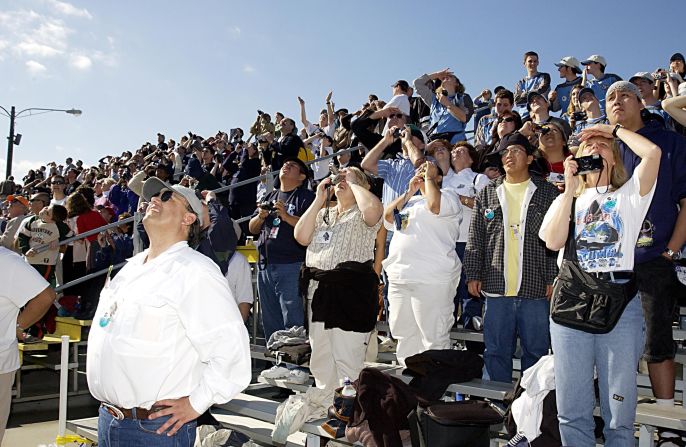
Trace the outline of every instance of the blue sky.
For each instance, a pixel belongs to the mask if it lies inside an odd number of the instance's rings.
[[[372,92],[388,100],[392,82],[448,67],[452,68],[474,98],[483,89],[501,84],[510,87],[525,74],[521,54],[530,49],[540,53],[540,70],[551,73],[554,85],[560,82],[553,63],[570,54],[580,59],[599,53],[608,59],[608,71],[627,78],[635,72],[668,66],[670,54],[686,50],[681,37],[683,1],[665,0],[656,7],[641,1],[576,1],[573,7],[554,1],[426,2],[353,0],[333,2],[298,0],[288,2],[186,1],[171,0],[119,1],[0,0],[0,63],[3,85],[0,106],[83,109],[79,118],[56,112],[17,120],[17,130],[24,138],[15,151],[14,174],[21,178],[29,168],[53,160],[61,162],[69,155],[90,165],[103,155],[136,149],[145,141],[153,141],[158,131],[176,139],[189,130],[205,135],[234,127],[248,128],[258,108],[273,114],[278,110],[298,120],[298,94],[306,100],[309,116],[315,118],[330,88],[337,107],[358,108]],[[5,137],[0,146],[0,173],[5,173]],[[0,134],[7,135],[10,120],[0,117]]]

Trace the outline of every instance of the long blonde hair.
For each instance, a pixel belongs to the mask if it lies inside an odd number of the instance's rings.
[[[611,169],[610,178],[610,186],[609,191],[613,191],[619,189],[622,185],[628,181],[628,176],[623,163],[619,151],[619,147],[616,140],[607,138],[606,140],[610,141],[614,161],[614,165]],[[576,197],[581,196],[587,187],[585,174],[580,174],[581,180],[575,194]],[[588,144],[588,140],[582,142],[576,154],[577,157],[588,155],[585,151]],[[595,138],[604,138],[602,137],[592,137]]]

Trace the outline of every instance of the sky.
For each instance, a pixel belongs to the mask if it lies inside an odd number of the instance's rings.
[[[84,0],[0,0],[0,105],[6,109],[49,108],[83,110],[79,118],[59,112],[17,118],[16,131],[24,136],[14,152],[13,174],[20,180],[27,171],[53,160],[61,163],[70,156],[91,166],[102,156],[139,148],[146,141],[155,142],[157,131],[177,140],[189,130],[205,136],[236,127],[249,128],[259,108],[273,115],[277,110],[299,121],[297,95],[305,99],[309,120],[315,120],[330,89],[336,106],[357,110],[371,92],[390,100],[392,83],[445,68],[453,69],[473,98],[483,89],[503,85],[512,89],[516,81],[525,75],[522,54],[530,49],[540,53],[539,71],[551,73],[553,86],[560,82],[554,63],[570,54],[581,60],[595,53],[608,59],[607,71],[628,79],[633,73],[668,66],[670,55],[686,50],[681,31],[683,0],[664,0],[656,7],[637,1],[575,1],[573,7],[559,1],[458,1],[353,0],[330,2],[307,0],[278,1]],[[0,134],[8,135],[9,119],[0,115]],[[5,173],[6,149],[0,146],[0,174]]]

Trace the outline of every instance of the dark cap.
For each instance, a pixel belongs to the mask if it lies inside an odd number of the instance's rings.
[[[335,114],[340,114],[342,111],[346,116],[349,112],[347,108],[342,108],[335,111]]]
[[[593,96],[597,98],[592,88],[588,87],[583,87],[579,92],[577,97],[580,103],[581,99],[581,98],[585,93],[589,93],[593,94]]]
[[[397,82],[392,85],[392,87],[399,87],[403,90],[408,90],[410,86],[406,80],[398,80]]]
[[[412,124],[408,125],[411,135],[419,139],[424,143],[426,143],[426,138],[424,134],[421,129],[417,126]]]
[[[670,57],[670,62],[673,62],[679,60],[685,63],[686,65],[686,61],[682,53],[677,53],[679,52],[675,53]]]
[[[541,94],[537,92],[529,92],[527,96],[527,110],[531,111],[530,110],[530,104],[534,98],[539,97],[541,97],[549,106],[548,98],[547,100],[546,96]]]
[[[300,169],[301,173],[305,174],[307,179],[308,178],[310,177],[310,171],[307,165],[301,160],[297,157],[288,157],[284,159],[284,164],[287,162],[293,162],[297,163]]]
[[[525,149],[527,154],[530,155],[534,152],[533,148],[529,141],[525,136],[518,132],[513,132],[513,133],[506,135],[500,142],[497,149],[497,154],[506,149],[510,146],[517,145],[521,146]]]

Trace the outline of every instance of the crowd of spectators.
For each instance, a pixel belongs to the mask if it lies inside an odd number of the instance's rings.
[[[485,89],[473,100],[456,74],[448,68],[391,84],[388,102],[371,93],[358,109],[336,108],[330,91],[315,121],[308,120],[305,100],[299,97],[300,122],[277,111],[273,117],[259,109],[247,135],[238,127],[204,137],[189,131],[175,141],[158,132],[156,143],[147,142],[138,149],[102,157],[93,167],[69,158],[30,170],[20,183],[10,177],[0,184],[3,211],[0,244],[20,253],[48,279],[60,284],[118,263],[146,247],[146,237],[140,219],[60,246],[66,238],[146,212],[140,186],[150,177],[195,189],[204,200],[206,218],[192,242],[226,273],[238,246],[254,235],[259,255],[258,283],[265,337],[292,326],[310,325],[313,371],[318,387],[335,387],[341,379],[359,374],[372,328],[349,321],[352,313],[337,314],[325,300],[354,298],[334,293],[321,272],[350,268],[362,275],[370,272],[383,278],[386,314],[398,343],[399,361],[425,350],[451,348],[449,333],[456,321],[469,325],[474,316],[484,317],[486,377],[510,382],[516,337],[521,338],[523,371],[534,364],[550,347],[548,316],[553,281],[557,273],[556,256],[539,237],[539,230],[550,205],[565,188],[567,164],[591,133],[612,125],[644,136],[670,155],[661,165],[655,197],[662,197],[642,225],[639,246],[652,247],[651,256],[666,262],[667,277],[676,279],[673,262],[686,241],[686,221],[680,214],[686,204],[686,99],[686,62],[679,52],[670,57],[668,68],[621,77],[607,72],[608,59],[596,54],[582,60],[567,55],[555,63],[561,82],[554,87],[551,74],[539,71],[539,55],[531,50],[523,55],[526,75],[511,88]],[[656,314],[645,296],[679,290],[671,283],[663,289],[641,290],[646,322],[654,393],[662,404],[673,404],[674,380],[672,339],[662,340],[661,349],[655,348]],[[78,316],[92,316],[103,279],[92,279],[66,292],[82,297]],[[300,369],[275,367],[264,374],[303,382],[308,376]],[[618,155],[630,174],[639,165],[632,146],[623,145]],[[608,246],[617,239],[599,232],[592,243]],[[298,275],[304,265],[309,286],[298,288]],[[230,186],[272,171],[278,174],[238,186]],[[669,319],[674,309],[674,298],[659,318]],[[584,223],[603,220],[601,211]],[[608,425],[606,436],[622,428]],[[359,304],[338,302],[355,310]],[[245,319],[250,306],[240,308]],[[375,315],[377,302],[368,311]]]

